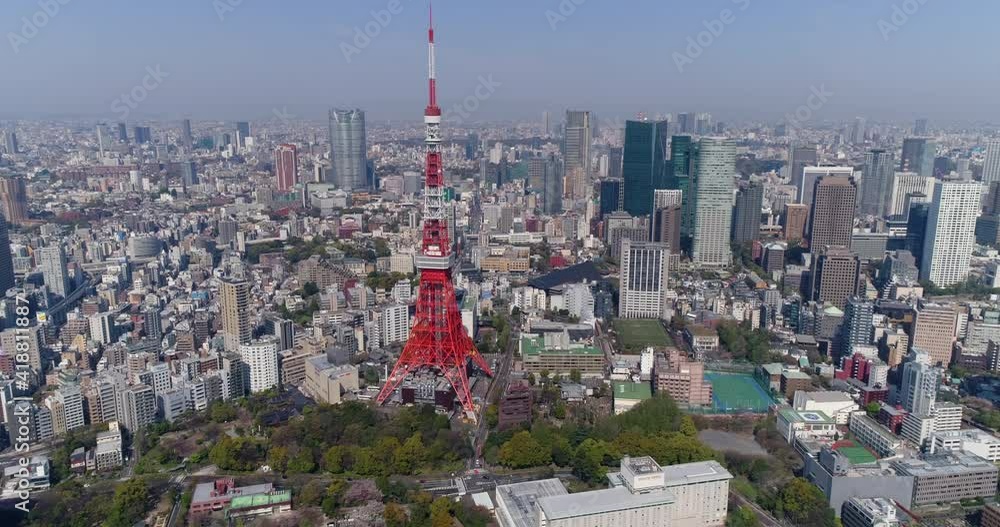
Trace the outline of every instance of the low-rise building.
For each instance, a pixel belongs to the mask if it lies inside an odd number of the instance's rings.
[[[797,370],[786,370],[781,373],[780,387],[780,391],[786,398],[791,399],[797,391],[804,390],[808,390],[811,385],[812,379],[808,374]]]
[[[696,359],[700,361],[704,359],[707,354],[719,351],[720,341],[718,333],[715,329],[703,326],[695,325],[688,325],[684,331],[684,338],[692,350]]]
[[[234,478],[223,478],[212,482],[200,483],[195,486],[189,511],[192,516],[197,516],[227,509],[235,497],[248,496],[271,493],[275,490],[272,483],[267,483],[242,487],[236,487]]]
[[[704,363],[688,360],[687,356],[679,350],[671,349],[663,356],[657,357],[654,363],[653,375],[656,391],[666,393],[678,404],[692,406],[707,406],[712,404],[712,385],[704,379]]]
[[[798,411],[788,407],[777,410],[777,429],[790,445],[798,438],[833,437],[837,432],[835,421],[824,413],[819,411]]]
[[[605,355],[603,351],[597,348],[575,344],[556,347],[546,347],[542,338],[534,335],[524,335],[521,339],[519,345],[524,371],[538,375],[544,371],[554,375],[569,376],[575,369],[584,377],[602,377],[605,373]]]
[[[893,461],[892,466],[901,475],[913,476],[915,480],[912,503],[916,507],[938,503],[950,503],[968,499],[993,497],[997,494],[998,468],[992,463],[978,456],[960,452],[949,452]]]
[[[504,430],[523,425],[530,424],[532,413],[532,392],[530,386],[522,382],[511,382],[508,386],[498,406],[498,429]]]
[[[849,428],[856,439],[881,457],[891,457],[902,447],[902,441],[886,428],[871,418],[863,410],[851,414]]]
[[[623,413],[631,409],[639,403],[652,397],[651,387],[649,383],[641,382],[637,383],[629,382],[612,382],[613,407],[615,415]]]
[[[108,423],[108,430],[98,433],[96,437],[95,458],[95,467],[97,471],[102,471],[109,470],[123,466],[123,448],[122,435],[117,421],[112,421]]]
[[[340,404],[343,393],[354,392],[360,389],[358,370],[354,365],[338,365],[331,363],[326,355],[319,355],[305,360],[305,379],[303,385],[304,391],[318,401],[330,404]]]
[[[985,431],[977,429],[967,429],[952,431],[934,432],[930,435],[928,443],[928,451],[932,454],[944,451],[961,451],[978,456],[991,462],[1000,462],[1000,439]]]
[[[837,425],[846,425],[852,412],[858,409],[857,403],[846,393],[837,391],[817,391],[813,392],[797,391],[793,397],[793,409],[801,411],[820,411],[833,418]]]
[[[896,510],[896,505],[890,500],[883,498],[850,498],[843,506],[841,516],[842,527],[896,527],[900,525]]]
[[[915,414],[911,413],[906,415],[900,430],[900,435],[912,444],[918,448],[922,448],[931,433],[935,431],[935,420],[933,416],[924,414]]]

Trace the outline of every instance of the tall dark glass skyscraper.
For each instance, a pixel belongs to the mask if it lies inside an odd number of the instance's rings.
[[[337,188],[349,191],[368,190],[366,131],[365,126],[365,113],[360,109],[348,110],[334,109],[329,112],[329,125],[331,150],[330,155],[332,161],[331,182]]]
[[[608,178],[600,182],[600,214],[601,218],[610,213],[622,210],[624,184],[622,179],[614,178]]]
[[[936,151],[936,143],[932,140],[925,138],[906,138],[903,143],[900,167],[902,171],[914,172],[921,176],[930,177],[934,175],[934,163]]]
[[[681,233],[684,246],[688,246],[692,235],[694,219],[694,195],[692,181],[697,169],[697,143],[693,142],[691,137],[686,135],[677,135],[672,137],[670,149],[671,155],[668,171],[668,179],[667,188],[682,191]]]
[[[743,186],[738,190],[733,218],[732,237],[733,242],[743,244],[760,238],[760,228],[763,198],[763,186],[758,183],[752,182]]]
[[[666,145],[669,122],[664,121],[658,122],[626,121],[622,172],[624,181],[624,210],[633,216],[651,216],[653,211],[653,190],[666,188]]]

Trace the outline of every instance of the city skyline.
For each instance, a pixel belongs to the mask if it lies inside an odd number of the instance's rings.
[[[639,2],[627,10],[599,2],[543,2],[512,1],[494,7],[438,0],[438,18],[450,28],[441,69],[443,110],[447,113],[485,81],[496,89],[464,120],[539,119],[542,113],[584,106],[604,116],[705,109],[729,120],[781,120],[792,114],[817,91],[831,94],[808,116],[810,124],[865,115],[872,121],[927,117],[936,123],[998,121],[1000,114],[989,115],[989,87],[1000,81],[997,68],[990,68],[988,28],[975,29],[1000,7],[977,1],[979,16],[971,19],[936,3],[922,3],[909,15],[892,2],[805,6],[786,0],[761,4],[745,0],[723,0],[696,4]],[[2,119],[68,115],[110,118],[126,107],[132,117],[266,118],[281,110],[300,118],[319,119],[330,107],[361,107],[375,119],[420,119],[413,109],[422,52],[411,44],[424,25],[427,3],[406,0],[369,2],[332,7],[311,1],[295,10],[280,5],[222,0],[212,3],[183,0],[166,7],[111,1],[83,10],[68,2],[40,28],[29,23],[39,6],[30,0],[4,4],[0,11],[10,23],[4,54],[12,80],[0,89]],[[967,27],[945,47],[926,37],[940,26],[960,23]],[[149,95],[133,108],[118,99],[148,78]],[[922,65],[948,63],[952,71],[962,71],[964,82],[955,83]],[[626,37],[611,39],[600,36],[628,26]],[[179,42],[172,31],[183,20],[186,38]],[[669,32],[655,22],[669,17]],[[944,89],[954,96],[946,100],[935,95]],[[617,91],[624,99],[606,97]]]

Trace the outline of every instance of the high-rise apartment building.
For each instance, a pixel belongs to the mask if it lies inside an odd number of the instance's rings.
[[[926,138],[906,138],[903,143],[900,167],[900,170],[906,172],[913,172],[921,176],[930,177],[934,176],[934,160],[936,156],[936,144],[933,140]]]
[[[70,285],[68,277],[67,263],[65,254],[61,245],[41,248],[36,251],[37,264],[43,275],[43,279],[45,284],[51,293],[60,297],[66,297],[70,291]]]
[[[12,177],[0,177],[0,203],[4,217],[11,223],[16,224],[20,224],[26,221],[28,217],[27,196],[26,185],[25,181],[22,177],[14,176]]]
[[[587,111],[579,111],[567,110],[562,145],[565,168],[565,174],[564,195],[569,198],[582,199],[588,195],[591,177],[591,154],[592,132],[591,113]]]
[[[874,328],[873,324],[874,304],[866,299],[856,296],[849,299],[845,309],[844,322],[842,328],[842,347],[844,356],[852,356],[858,346],[867,346],[871,345]]]
[[[876,149],[866,153],[864,172],[862,178],[861,195],[858,206],[858,213],[864,215],[870,215],[880,217],[885,215],[889,206],[889,198],[892,186],[895,169],[894,154],[885,150]]]
[[[332,178],[330,182],[338,188],[349,192],[369,189],[366,135],[365,112],[359,109],[349,110],[334,109],[329,112],[329,133],[331,148],[330,155],[332,162]]]
[[[653,190],[666,188],[666,153],[669,123],[665,121],[656,122],[640,121],[626,121],[622,172],[624,181],[624,210],[635,216],[650,216],[653,211]]]
[[[15,277],[12,253],[10,247],[10,243],[6,218],[0,213],[0,296],[6,293],[6,291],[15,286]]]
[[[387,345],[397,343],[404,342],[408,339],[410,331],[410,325],[409,306],[402,304],[395,304],[387,307],[382,311],[381,318],[381,329],[380,334],[383,345]]]
[[[920,415],[931,415],[934,409],[938,389],[941,379],[941,370],[933,366],[931,362],[933,358],[924,350],[914,347],[903,366],[899,395],[899,402],[907,412]]]
[[[737,192],[731,234],[733,243],[741,244],[760,239],[760,230],[764,188],[761,184],[754,182],[746,184],[741,184]]]
[[[854,218],[854,206],[857,194],[857,186],[852,177],[840,176],[824,176],[816,181],[812,211],[810,218],[810,232],[809,241],[810,247],[820,249],[826,246],[834,246],[849,247],[853,230]]]
[[[812,300],[835,306],[841,310],[845,309],[848,299],[857,294],[859,278],[861,272],[860,261],[856,255],[843,247],[827,247],[820,250],[818,257],[814,257],[812,272]]]
[[[620,270],[620,287],[619,318],[660,318],[664,315],[665,293],[667,288],[669,249],[665,244],[642,242],[635,242],[624,238],[621,243]]]
[[[699,144],[696,177],[694,186],[695,202],[695,214],[692,241],[692,259],[696,264],[716,266],[725,266],[731,262],[730,233],[733,210],[732,206],[736,155],[736,145],[734,140],[720,138],[702,138]]]
[[[920,278],[932,282],[939,287],[945,287],[966,281],[969,273],[969,265],[975,240],[976,221],[979,211],[982,187],[979,182],[951,181],[938,181],[935,185],[934,193],[927,220],[923,255],[920,262]]]
[[[952,351],[955,340],[958,313],[951,304],[921,303],[912,327],[912,347],[922,350],[930,356],[932,365],[942,364],[945,368],[950,364],[952,357]]]
[[[246,363],[249,368],[249,381],[250,393],[258,393],[278,386],[279,380],[279,372],[277,342],[273,337],[265,338],[244,343],[239,346],[239,351],[242,362]]]
[[[1000,182],[1000,139],[996,139],[988,142],[986,146],[986,150],[982,175],[982,182],[985,184],[996,182]]]
[[[654,214],[653,231],[653,241],[667,245],[672,254],[679,254],[681,251],[681,236],[682,206],[679,204],[672,204],[661,208],[657,208]]]
[[[124,427],[133,433],[156,421],[156,399],[154,389],[150,386],[143,384],[138,384],[124,390],[120,399],[119,420]]]
[[[294,187],[298,179],[298,164],[297,149],[295,145],[291,144],[281,144],[276,149],[274,154],[275,162],[276,189],[280,191],[287,191]]]
[[[222,322],[222,330],[224,337],[224,346],[227,351],[239,351],[241,344],[249,343],[252,336],[252,330],[250,322],[249,304],[250,288],[249,283],[245,281],[229,280],[222,280],[219,291]]]

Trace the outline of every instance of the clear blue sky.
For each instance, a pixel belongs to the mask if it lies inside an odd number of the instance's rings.
[[[581,3],[553,30],[545,12],[558,12],[560,0],[436,0],[435,7],[441,104],[445,109],[475,91],[479,76],[490,76],[500,84],[472,119],[523,118],[573,107],[596,110],[604,117],[626,117],[638,112],[712,111],[720,118],[779,118],[805,102],[813,85],[835,93],[815,115],[817,119],[930,117],[935,120],[1000,120],[1000,45],[994,28],[1000,17],[1000,1],[982,0],[562,0],[566,4]],[[38,0],[0,1],[0,27],[5,35],[0,54],[0,116],[70,113],[112,117],[111,101],[142,81],[146,67],[159,65],[168,75],[132,114],[226,119],[267,117],[277,107],[301,117],[319,117],[326,106],[361,106],[374,118],[419,118],[424,100],[426,0],[399,0],[401,8],[362,51],[346,62],[340,44],[352,44],[354,30],[374,21],[370,11],[387,9],[391,0],[72,0],[15,53],[9,39],[22,30],[22,19],[40,11]],[[707,20],[717,19],[724,8],[732,10],[733,18],[701,55],[679,73],[673,53],[685,53],[688,37],[696,38]],[[878,20],[891,21],[892,5],[921,5],[886,41]],[[220,20],[215,5],[238,4]]]

